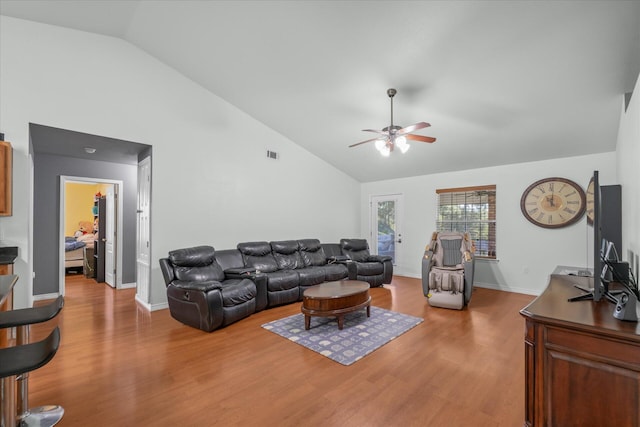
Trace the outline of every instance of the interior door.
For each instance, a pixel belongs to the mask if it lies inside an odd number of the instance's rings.
[[[137,228],[136,251],[136,298],[142,302],[147,304],[151,301],[149,300],[150,272],[150,205],[151,183],[151,162],[149,156],[140,162],[138,166],[138,189],[137,212]]]
[[[371,196],[371,245],[370,252],[380,255],[387,255],[392,257],[394,266],[399,263],[401,253],[402,235],[401,220],[402,194],[394,195]]]
[[[112,287],[116,287],[115,261],[116,251],[116,214],[115,216],[117,200],[117,185],[108,185],[106,191],[105,236],[102,238],[105,239],[105,282]]]

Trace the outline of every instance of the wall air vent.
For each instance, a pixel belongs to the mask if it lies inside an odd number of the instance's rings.
[[[277,160],[279,158],[279,154],[278,153],[273,151],[267,150],[267,157],[271,159]]]

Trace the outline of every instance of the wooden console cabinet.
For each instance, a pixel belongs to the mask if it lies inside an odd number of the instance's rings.
[[[525,319],[525,426],[571,427],[610,426],[640,427],[640,328],[638,323],[621,321],[612,316],[614,305],[605,299],[598,302],[589,301],[567,302],[568,298],[583,293],[573,285],[589,288],[591,279],[582,277],[552,274],[546,291],[520,312]]]

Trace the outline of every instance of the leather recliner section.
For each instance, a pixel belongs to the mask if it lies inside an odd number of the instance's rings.
[[[340,239],[340,246],[343,254],[348,256],[353,262],[349,267],[349,278],[353,280],[359,280],[368,282],[372,288],[381,286],[385,283],[391,283],[393,267],[392,258],[388,256],[371,255],[369,251],[369,247],[366,239]]]
[[[227,279],[222,268],[216,261],[214,248],[210,246],[200,246],[170,251],[168,257],[159,261],[166,282],[168,303],[171,315],[177,320],[190,326],[209,332],[234,322],[255,312],[257,291],[255,283],[247,278],[233,279]]]
[[[299,298],[299,276],[294,270],[279,270],[278,263],[272,251],[270,243],[266,242],[247,242],[238,244],[237,248],[242,254],[246,266],[255,268],[266,275],[267,279],[267,305],[271,307],[297,301]]]

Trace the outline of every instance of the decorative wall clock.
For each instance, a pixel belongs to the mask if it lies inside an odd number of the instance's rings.
[[[587,223],[592,226],[594,221],[594,182],[593,177],[589,183],[587,188],[586,197],[586,203]]]
[[[586,205],[585,193],[579,184],[564,178],[553,177],[539,180],[530,185],[523,193],[520,204],[522,212],[526,219],[535,225],[546,228],[558,228],[567,226],[580,220],[585,211]]]

